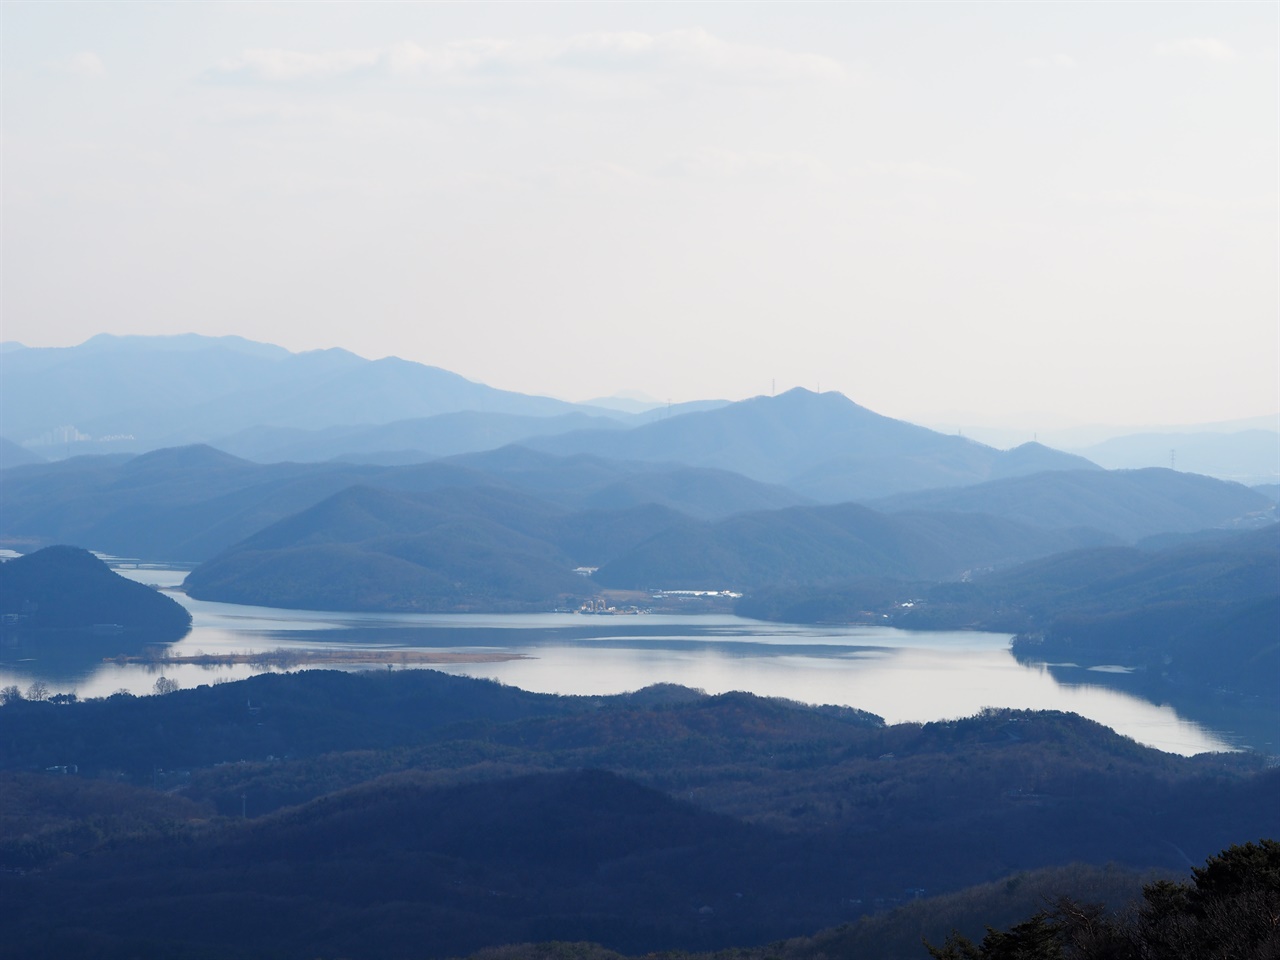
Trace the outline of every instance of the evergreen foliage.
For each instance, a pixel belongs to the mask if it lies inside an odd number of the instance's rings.
[[[1159,881],[1145,886],[1141,900],[1126,914],[1110,914],[1098,905],[1080,904],[1067,897],[1004,931],[989,929],[979,945],[954,931],[941,947],[927,947],[934,960],[1183,960],[1187,958],[1215,958],[1219,960],[1260,960],[1280,956],[1280,841],[1265,839],[1229,847],[1194,870],[1190,882]]]

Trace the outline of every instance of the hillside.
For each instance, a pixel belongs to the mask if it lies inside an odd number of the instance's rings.
[[[531,438],[526,445],[564,455],[586,452],[619,459],[674,462],[733,471],[760,481],[787,486],[806,497],[826,503],[868,499],[900,491],[969,484],[1005,476],[1055,469],[1086,469],[1094,466],[1086,460],[1034,444],[1006,452],[877,414],[834,392],[818,394],[799,388],[775,397],[758,397],[711,410],[671,417],[624,432],[581,431],[558,437]]]
[[[226,537],[232,542],[250,534],[283,511],[291,512],[362,479],[374,470],[344,465],[255,464],[205,446],[161,449],[137,456],[85,457],[6,471],[0,478],[5,505],[0,536],[25,543],[76,542],[105,553],[161,560],[195,560]]]
[[[185,586],[194,598],[315,609],[472,611],[559,608],[592,596],[601,586],[625,590],[676,589],[747,589],[781,583],[813,583],[846,576],[894,575],[906,578],[952,578],[969,570],[1111,541],[1096,531],[1051,531],[990,517],[968,514],[917,514],[890,516],[853,504],[753,512],[709,524],[657,505],[619,510],[566,511],[543,500],[501,488],[440,488],[425,494],[354,487],[268,527],[194,569]],[[570,573],[583,565],[600,568],[590,580]]]
[[[1280,713],[1280,692],[1274,680],[1280,673],[1280,524],[1256,532],[1181,545],[1139,556],[1068,556],[1043,565],[1032,565],[1003,582],[998,579],[984,587],[988,595],[1021,596],[1034,613],[1033,626],[1015,641],[1014,654],[1024,659],[1070,662],[1085,666],[1120,663],[1139,669],[1148,677],[1186,686],[1224,689],[1257,697],[1270,709]]]
[[[686,516],[655,504],[612,510],[566,511],[545,501],[499,487],[443,487],[425,494],[352,486],[308,509],[269,526],[193,570],[183,587],[194,598],[311,609],[462,612],[572,608],[599,592],[596,583],[572,572],[575,568],[600,565],[631,550],[667,528],[695,523]]]
[[[947,503],[971,510],[882,513],[860,505],[804,506],[742,513],[713,522],[699,521],[667,507],[573,510],[542,498],[545,490],[568,502],[617,503],[648,496],[660,501],[668,483],[684,490],[680,503],[689,503],[692,481],[706,479],[706,471],[680,470],[617,480],[617,463],[582,457],[561,459],[515,447],[382,474],[379,479],[402,489],[346,491],[243,540],[192,573],[188,586],[195,597],[271,605],[333,609],[440,610],[551,609],[591,595],[599,586],[627,590],[674,589],[749,590],[761,594],[742,608],[747,613],[787,619],[842,619],[876,607],[861,591],[832,592],[829,586],[852,580],[947,581],[1066,551],[1119,543],[1114,536],[1086,526],[1048,526],[1090,520],[1134,536],[1163,528],[1194,529],[1267,504],[1264,497],[1235,484],[1159,470],[1117,474],[1090,471],[1038,474],[956,491],[937,491],[891,501],[901,507]],[[1025,623],[1008,612],[1030,602],[1013,581],[973,589],[974,600],[912,612],[924,627],[941,615],[949,626],[970,624],[975,610],[1004,605],[995,629]],[[501,487],[439,485],[420,494],[425,478],[444,468],[465,471],[491,470],[496,478],[536,492],[532,495]],[[590,582],[569,575],[579,565],[600,567]],[[971,511],[985,505],[1017,519]],[[814,591],[831,599],[815,605]]]
[[[600,568],[594,579],[607,586],[631,589],[751,589],[781,584],[818,583],[840,578],[877,576],[910,579],[952,579],[970,570],[1110,541],[1109,536],[1093,530],[1047,530],[990,516],[955,513],[887,515],[855,503],[751,513],[716,522],[673,527]]]
[[[1141,872],[1081,865],[1022,872],[999,882],[978,885],[955,894],[918,898],[887,913],[869,915],[817,934],[733,951],[736,960],[826,960],[832,956],[948,960],[996,960],[1071,957],[1075,960],[1114,960],[1118,957],[1271,957],[1277,953],[1277,933],[1267,919],[1280,912],[1280,842],[1266,838],[1229,847],[1182,875],[1161,871]],[[626,956],[595,943],[542,943],[489,948],[472,956],[489,960],[627,960]],[[719,960],[723,953],[668,953],[669,960]]]
[[[169,642],[179,639],[190,629],[191,617],[179,603],[151,588],[119,576],[85,549],[55,545],[0,564],[0,613],[4,618],[4,634],[21,636],[34,643],[54,645],[59,641],[49,634],[65,632],[106,633],[129,640],[143,639],[153,642]]]
[[[550,539],[562,515],[559,510],[529,497],[495,489],[445,488],[425,496],[353,486],[301,512],[268,527],[193,571],[183,586],[192,597],[280,607],[372,611],[475,611],[545,609],[576,603],[593,592],[583,579],[571,572],[576,565]]]
[[[794,505],[803,500],[794,493],[721,471],[610,461],[589,457],[561,458],[513,447],[423,464],[394,467],[345,463],[253,463],[203,445],[153,451],[139,456],[87,457],[19,468],[0,474],[5,509],[0,516],[0,540],[22,545],[77,541],[101,552],[159,560],[206,560],[271,524],[356,484],[423,493],[442,487],[498,487],[531,493],[568,510],[632,508],[654,503],[707,520],[743,511]]]
[[[478,471],[503,483],[571,509],[618,509],[649,504],[661,505],[701,519],[713,520],[744,512],[784,508],[808,503],[807,499],[786,488],[760,482],[726,470],[681,466],[668,463],[611,460],[588,454],[557,456],[518,446],[448,458],[444,463]]]
[[[888,578],[833,581],[811,589],[783,587],[761,592],[739,604],[742,614],[770,619],[818,621],[858,620],[857,610],[879,611],[887,601],[894,622],[907,628],[972,626],[1035,632],[1056,616],[1068,613],[1100,615],[1176,602],[1217,603],[1252,603],[1280,593],[1280,524],[1255,531],[1228,533],[1153,550],[1117,546],[1067,551],[974,577],[966,582],[936,583],[896,581]],[[911,595],[919,599],[913,607],[903,608],[897,601]],[[811,619],[795,617],[802,604],[811,612]]]
[[[0,471],[11,467],[44,462],[45,458],[10,440],[0,437]]]
[[[1008,878],[1007,892],[1026,881],[1010,876],[1086,860],[1124,870],[1177,869],[1241,838],[1280,830],[1273,805],[1276,774],[1251,756],[1177,757],[1149,750],[1071,714],[990,711],[962,721],[889,727],[864,714],[736,694],[711,697],[671,687],[614,697],[572,698],[533,695],[492,683],[422,671],[360,675],[320,671],[258,678],[157,696],[58,704],[19,701],[5,705],[0,770],[79,762],[87,778],[72,792],[65,777],[0,774],[0,811],[9,838],[0,845],[0,893],[10,907],[5,949],[76,955],[137,953],[258,957],[444,958],[507,942],[590,940],[627,952],[751,947],[832,927],[905,901]],[[91,778],[100,769],[167,791],[164,795]],[[98,837],[70,827],[93,816]]]
[[[785,621],[830,622],[875,620],[910,629],[973,627],[1019,633],[1013,649],[1020,660],[1052,664],[1056,675],[1071,681],[1115,685],[1176,706],[1183,715],[1247,731],[1250,743],[1280,744],[1280,611],[1280,524],[1259,530],[1200,537],[1154,550],[1118,547],[1071,551],[985,574],[963,583],[910,582],[867,578],[810,586],[780,586],[761,590],[737,603],[741,615]],[[1122,671],[1080,673],[1080,668],[1118,666]]]
[[[1261,493],[1236,484],[1194,474],[1154,468],[1138,470],[1102,471],[1054,471],[998,480],[957,489],[950,488],[901,494],[869,502],[869,506],[888,513],[912,511],[951,511],[983,513],[1042,527],[1088,527],[1104,531],[1131,542],[1159,533],[1190,532],[1221,527],[1261,525],[1275,520],[1274,505]]]

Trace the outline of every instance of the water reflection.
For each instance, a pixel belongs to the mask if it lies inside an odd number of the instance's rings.
[[[489,678],[536,692],[597,695],[626,692],[659,682],[677,683],[714,693],[741,690],[805,702],[850,705],[879,715],[890,723],[937,720],[972,715],[985,706],[1069,710],[1105,724],[1140,742],[1183,755],[1232,748],[1229,740],[1140,697],[1092,683],[1063,683],[1047,666],[1020,665],[1009,652],[1009,635],[966,632],[911,633],[890,628],[807,626],[763,623],[730,616],[591,617],[574,615],[375,615],[282,610],[198,601],[174,594],[193,614],[192,634],[169,648],[174,655],[345,647],[507,652],[527,655],[533,659],[439,666],[447,672]],[[84,660],[76,671],[48,659],[17,662],[0,657],[0,686],[44,680],[54,692],[75,692],[81,696],[104,696],[121,689],[148,694],[161,674],[185,687],[244,678],[262,670],[251,665],[125,664]],[[181,581],[182,571],[119,571],[143,582],[172,586]]]
[[[893,637],[893,645],[881,648],[859,647],[835,653],[781,652],[767,643],[753,644],[754,650],[684,649],[643,650],[608,647],[548,646],[538,649],[538,660],[442,667],[449,672],[492,678],[526,689],[544,692],[603,694],[623,692],[653,683],[675,681],[713,693],[741,690],[802,701],[853,706],[880,715],[889,723],[914,722],[969,716],[988,706],[1064,710],[1087,716],[1141,742],[1184,755],[1231,748],[1227,740],[1177,716],[1174,711],[1101,686],[1059,684],[1048,670],[1020,666],[1007,651],[1008,636],[998,638],[1004,647],[993,649],[965,642],[993,635],[951,635],[960,645],[948,650],[901,645],[913,637]]]

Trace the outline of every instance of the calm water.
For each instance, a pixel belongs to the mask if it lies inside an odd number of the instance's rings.
[[[1100,685],[1060,683],[1045,667],[1020,666],[1009,653],[1009,635],[971,632],[908,632],[885,627],[837,627],[772,624],[730,616],[669,616],[597,617],[567,614],[497,615],[393,615],[292,611],[198,601],[173,593],[193,614],[193,632],[171,648],[173,655],[345,647],[501,652],[525,655],[531,659],[435,667],[447,672],[494,679],[531,691],[567,694],[612,694],[664,681],[717,693],[738,690],[806,702],[848,705],[875,713],[891,723],[964,717],[987,706],[1067,710],[1097,720],[1140,742],[1182,755],[1233,747],[1232,740],[1178,716],[1173,710]],[[11,660],[0,662],[0,686],[44,680],[53,692],[74,692],[83,697],[105,696],[122,689],[138,694],[150,693],[161,672],[184,688],[249,676],[260,671],[252,666],[140,665],[88,662],[77,668]],[[183,571],[123,569],[122,575],[170,588],[181,582]]]

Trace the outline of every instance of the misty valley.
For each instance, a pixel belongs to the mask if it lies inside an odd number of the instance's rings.
[[[663,950],[673,957],[808,958],[1280,956],[1280,904],[1280,530],[1267,431],[1223,432],[1214,476],[1152,464],[1116,470],[1033,441],[1005,450],[876,414],[839,393],[795,389],[773,396],[625,409],[496,391],[439,369],[331,351],[311,356],[234,338],[102,338],[74,348],[5,348],[0,496],[0,956],[616,960]],[[1144,457],[1151,444],[1116,437],[1110,452]]]

